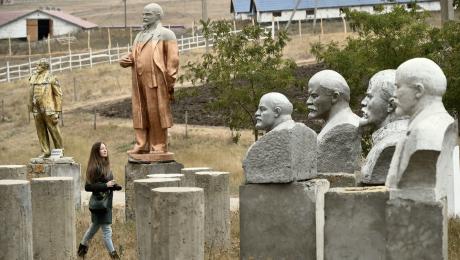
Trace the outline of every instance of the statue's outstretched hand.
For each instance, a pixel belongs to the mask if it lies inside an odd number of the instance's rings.
[[[125,55],[120,59],[119,65],[120,63],[120,66],[124,68],[132,66],[133,64],[132,54],[130,53]]]

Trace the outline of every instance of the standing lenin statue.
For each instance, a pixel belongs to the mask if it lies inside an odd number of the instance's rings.
[[[39,157],[42,158],[49,157],[51,153],[48,133],[50,134],[56,149],[62,149],[63,145],[61,133],[58,124],[59,114],[62,110],[62,91],[58,81],[49,71],[49,62],[45,59],[41,59],[38,63],[34,72],[29,79],[29,100],[28,104],[29,112],[33,113],[35,123],[38,137],[42,153]]]
[[[179,62],[178,47],[175,35],[172,31],[163,27],[160,21],[163,15],[163,10],[158,4],[152,3],[145,6],[143,12],[143,31],[138,33],[133,43],[132,51],[121,59],[120,64],[123,68],[132,67],[132,102],[133,124],[136,142],[133,149],[127,152],[132,158],[149,161],[164,160],[168,160],[172,159],[172,154],[167,152],[167,129],[173,125],[170,103],[173,98],[175,81],[178,70]]]

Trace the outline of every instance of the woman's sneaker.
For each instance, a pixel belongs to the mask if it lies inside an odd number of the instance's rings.
[[[79,244],[78,251],[77,253],[79,257],[84,257],[88,251],[88,246],[82,245],[84,244]]]
[[[120,258],[116,251],[114,251],[110,253],[111,260],[112,259],[120,259]]]

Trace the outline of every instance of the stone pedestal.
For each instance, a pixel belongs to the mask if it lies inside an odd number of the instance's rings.
[[[325,195],[325,230],[324,228],[325,242],[324,251],[325,255],[324,260],[347,259],[365,260],[372,259],[385,259],[386,230],[385,219],[385,209],[389,196],[388,190],[383,186],[378,186],[374,187],[338,188],[331,188]]]
[[[356,181],[355,174],[347,173],[318,173],[318,179],[324,179],[328,180],[330,184],[330,188],[341,187],[355,187],[356,185]]]
[[[72,177],[74,180],[72,189],[74,193],[74,201],[75,209],[79,210],[81,206],[81,171],[80,164],[75,162],[71,161],[70,157],[65,157],[61,160],[44,160],[32,159],[31,162],[27,166],[27,179],[47,177]]]
[[[33,215],[33,241],[34,259],[50,259],[48,260],[72,259],[76,258],[76,215],[74,206],[73,177],[45,177],[43,178],[33,178],[31,181],[32,207]]]
[[[387,201],[386,218],[387,234],[386,259],[390,260],[411,259],[431,259],[448,260],[447,240],[448,230],[447,231],[448,223],[446,202],[444,201],[430,203],[428,202],[417,202],[410,200],[396,199]]]
[[[212,169],[208,167],[192,167],[190,168],[185,168],[181,169],[181,173],[184,174],[183,186],[186,187],[195,187],[195,176],[194,174],[198,172],[208,171],[212,171]]]
[[[180,179],[176,178],[150,178],[148,179],[144,179],[134,180],[135,199],[136,225],[138,254],[139,260],[148,260],[152,259],[151,248],[152,242],[151,237],[151,233],[153,217],[151,213],[152,194],[151,190],[155,188],[164,187],[178,187],[180,184]]]
[[[152,190],[152,213],[153,217],[152,238],[152,245],[151,249],[152,255],[152,259],[204,259],[204,196],[203,189],[194,187],[168,187],[164,188],[157,188]]]
[[[229,184],[229,172],[196,172],[195,177],[196,187],[202,188],[204,190],[205,212],[205,246],[213,250],[224,250],[230,247],[230,207]]]
[[[181,172],[183,165],[174,161],[172,162],[143,163],[138,163],[128,162],[125,167],[125,217],[126,221],[135,221],[134,193],[134,180],[141,179],[146,179],[148,174],[158,174],[177,173]]]
[[[248,184],[240,186],[240,259],[323,259],[324,225],[324,194],[330,185],[326,180],[316,179],[303,182],[295,182],[287,184]]]
[[[161,178],[159,179],[168,178],[175,178],[180,179],[180,184],[177,186],[185,186],[183,187],[187,186],[183,184],[185,184],[185,179],[183,174],[177,173],[171,173],[169,174],[150,174],[146,176],[149,178]]]
[[[27,169],[26,165],[0,165],[0,179],[7,179],[22,180],[26,180],[27,170]]]
[[[32,211],[30,185],[28,181],[22,180],[0,180],[0,254],[0,259],[8,259],[33,260],[32,230]]]

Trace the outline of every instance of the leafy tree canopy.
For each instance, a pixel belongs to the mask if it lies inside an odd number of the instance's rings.
[[[448,79],[448,90],[444,97],[445,106],[451,111],[460,109],[460,51],[460,24],[455,22],[445,23],[442,28],[437,28],[429,24],[425,19],[430,15],[425,12],[421,12],[415,8],[408,11],[402,6],[396,5],[392,11],[387,13],[382,12],[373,15],[363,12],[346,10],[346,16],[352,29],[357,32],[357,36],[349,37],[342,47],[337,41],[327,44],[315,43],[312,47],[312,52],[316,57],[318,61],[324,61],[326,65],[342,74],[347,80],[352,92],[352,104],[356,109],[367,87],[368,81],[372,75],[381,70],[395,68],[405,61],[415,57],[426,57],[432,59],[442,67]]]
[[[286,33],[280,32],[275,39],[270,38],[270,33],[257,25],[253,26],[246,26],[241,32],[232,33],[232,25],[229,21],[202,22],[204,35],[213,45],[211,51],[203,55],[200,62],[190,62],[183,67],[187,70],[180,80],[191,80],[193,84],[205,84],[212,88],[216,99],[210,103],[211,107],[220,111],[229,127],[237,131],[243,128],[249,128],[254,130],[255,137],[257,140],[257,132],[254,128],[255,122],[253,116],[257,109],[260,97],[265,93],[273,91],[281,92],[294,84],[296,80],[294,74],[296,65],[293,61],[282,59],[282,51],[289,39]]]

